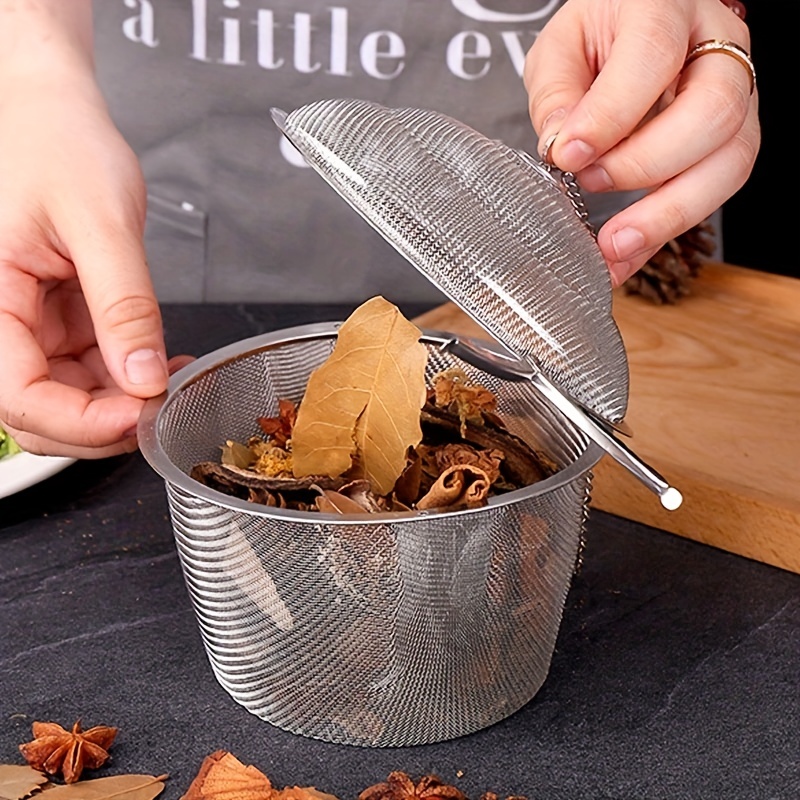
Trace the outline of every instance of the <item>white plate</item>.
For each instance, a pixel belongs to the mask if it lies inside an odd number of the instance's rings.
[[[48,478],[75,462],[73,458],[62,457],[40,456],[23,452],[0,458],[0,498],[6,497],[27,488]]]

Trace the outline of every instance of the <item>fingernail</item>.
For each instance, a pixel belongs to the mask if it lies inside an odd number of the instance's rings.
[[[594,159],[596,152],[595,148],[583,141],[578,139],[574,139],[562,145],[559,155],[559,162],[563,169],[573,172],[577,172],[590,164]]]
[[[611,242],[616,256],[616,260],[620,262],[628,261],[634,256],[645,250],[645,239],[643,234],[637,229],[630,227],[624,227],[615,232],[611,237]]]
[[[581,187],[590,192],[601,192],[613,190],[614,186],[611,178],[605,169],[601,165],[594,164],[581,171],[579,176],[579,180]]]
[[[135,438],[128,438],[124,440],[124,452],[128,453],[135,452],[138,448],[138,440]]]
[[[611,276],[612,285],[615,289],[623,284],[637,271],[637,267],[632,262],[616,262],[608,266]]]
[[[162,383],[167,377],[166,365],[157,352],[151,349],[141,349],[129,354],[125,362],[125,370],[127,378],[133,385],[148,385]]]
[[[546,151],[559,131],[562,122],[566,116],[566,109],[557,109],[546,118],[542,126],[542,132],[539,141],[539,156],[544,159],[546,155]]]

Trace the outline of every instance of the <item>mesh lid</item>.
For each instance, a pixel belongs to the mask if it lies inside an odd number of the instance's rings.
[[[569,395],[607,420],[618,421],[625,415],[628,393],[628,367],[623,342],[611,313],[611,285],[608,270],[594,238],[559,185],[546,169],[526,155],[483,135],[457,120],[433,111],[413,108],[393,109],[361,100],[333,99],[302,106],[288,114],[273,110],[275,121],[312,167],[407,259],[491,335],[516,355],[533,363]]]

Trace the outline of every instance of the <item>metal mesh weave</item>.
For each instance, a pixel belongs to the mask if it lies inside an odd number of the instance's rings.
[[[611,313],[611,286],[608,270],[597,243],[549,172],[514,150],[445,115],[425,109],[393,109],[365,101],[333,99],[306,105],[284,116],[275,111],[277,123],[313,167],[389,242],[492,335],[518,355],[532,358],[566,392],[610,421],[623,418],[628,399],[628,365],[622,341]]]
[[[591,468],[600,455],[522,384],[506,383],[460,364],[497,394],[500,411],[513,431],[548,452],[564,469],[545,482],[498,498],[486,508],[463,512],[342,517],[270,509],[221,495],[189,479],[186,474],[194,463],[218,456],[221,441],[257,434],[256,416],[274,412],[279,398],[300,399],[310,372],[329,354],[335,340],[335,326],[307,326],[251,340],[201,359],[178,373],[163,406],[151,405],[143,421],[142,451],[166,481],[173,526],[185,578],[209,658],[217,678],[235,700],[256,715],[288,731],[335,742],[374,746],[410,745],[453,738],[482,728],[507,716],[532,698],[547,674],[585,518]],[[438,350],[439,342],[428,336],[430,374],[452,365],[454,358]]]

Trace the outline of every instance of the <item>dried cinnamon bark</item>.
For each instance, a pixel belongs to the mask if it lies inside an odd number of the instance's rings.
[[[437,407],[429,401],[423,408],[421,415],[424,441],[440,442],[444,437],[442,432],[446,432],[448,441],[463,435],[464,440],[485,450],[501,450],[504,454],[500,469],[505,480],[516,488],[527,486],[554,474],[557,470],[556,464],[544,454],[534,450],[520,438],[516,436],[489,419],[485,419],[483,425],[479,426],[468,420],[463,426],[460,419],[448,411]]]
[[[426,495],[421,498],[416,505],[417,510],[475,508],[484,505],[491,487],[491,481],[487,473],[475,466],[464,464],[447,468],[438,478]]]

